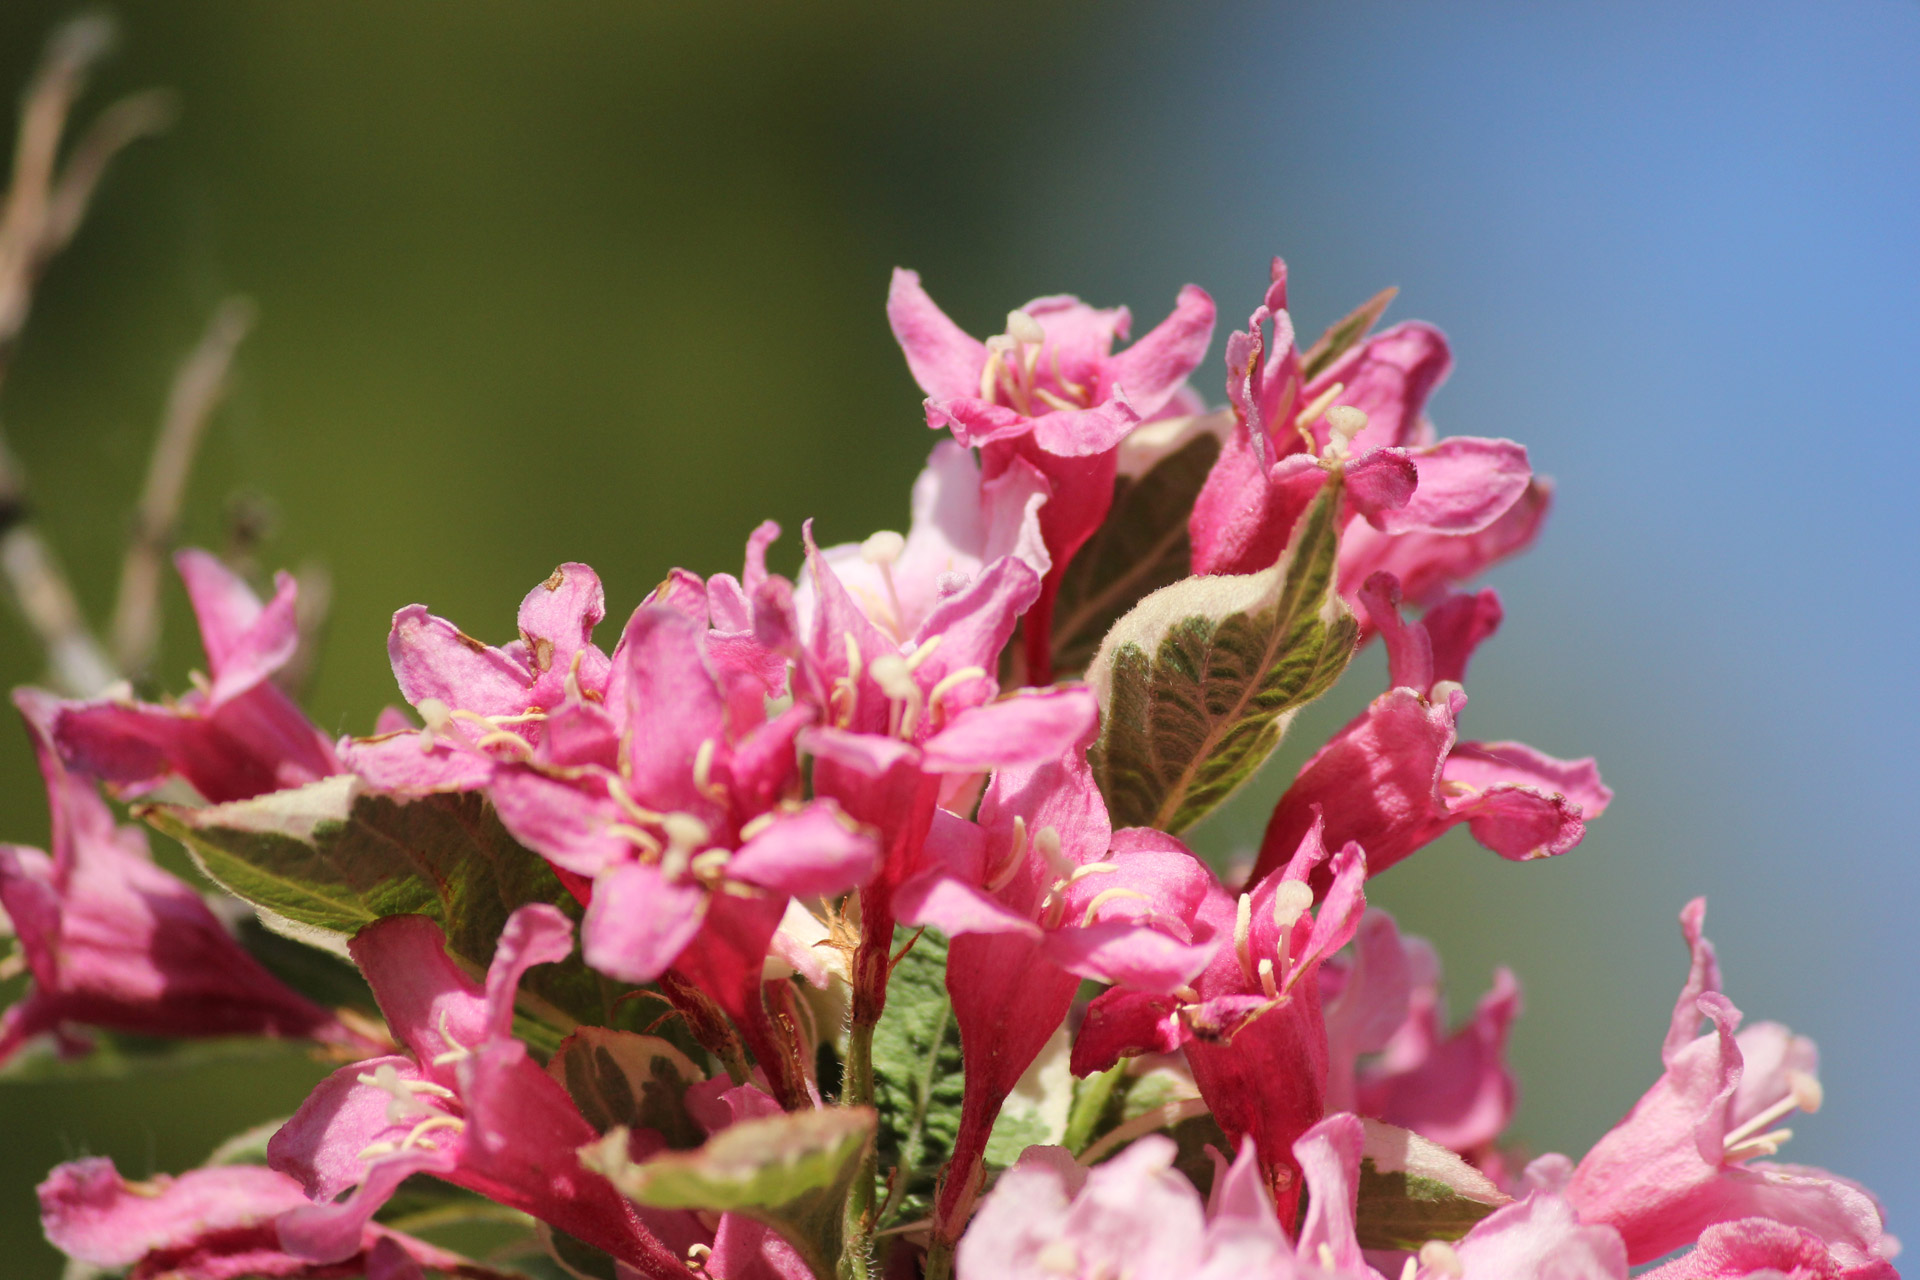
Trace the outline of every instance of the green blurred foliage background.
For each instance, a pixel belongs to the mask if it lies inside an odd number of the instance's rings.
[[[94,618],[105,619],[150,439],[174,368],[220,297],[245,292],[260,312],[192,482],[184,540],[218,546],[237,495],[264,498],[273,514],[267,565],[325,564],[334,579],[330,631],[308,706],[329,731],[365,731],[393,693],[383,642],[391,611],[418,600],[491,642],[511,637],[516,601],[563,559],[590,561],[606,581],[613,626],[671,566],[737,571],[745,534],[769,515],[788,529],[775,566],[791,569],[801,520],[817,516],[823,543],[904,524],[908,485],[933,441],[881,313],[889,268],[911,264],[966,328],[993,333],[1010,305],[1056,290],[1131,305],[1144,332],[1189,278],[1213,291],[1229,326],[1258,300],[1268,252],[1297,252],[1301,227],[1322,259],[1295,257],[1297,318],[1309,336],[1435,247],[1380,244],[1309,215],[1332,195],[1315,172],[1278,170],[1297,198],[1255,211],[1259,243],[1219,237],[1220,193],[1179,136],[1150,137],[1163,104],[1197,94],[1234,23],[1195,45],[1189,10],[1081,3],[754,5],[204,2],[123,4],[124,42],[87,102],[158,84],[180,94],[180,123],[117,164],[76,244],[49,271],[0,405],[40,514]],[[1681,965],[1671,917],[1684,895],[1642,847],[1678,811],[1624,801],[1575,858],[1518,870],[1452,838],[1379,883],[1376,898],[1440,943],[1464,1010],[1498,962],[1515,964],[1530,992],[1514,1053],[1528,1091],[1518,1135],[1534,1147],[1580,1150],[1644,1088]],[[131,1177],[196,1164],[227,1133],[289,1111],[324,1069],[291,1050],[106,1079],[0,1083],[0,1266],[11,1278],[59,1273],[34,1219],[30,1188],[57,1159],[109,1153]],[[1565,678],[1555,646],[1578,637],[1594,601],[1544,588],[1510,597],[1509,686],[1491,661],[1476,668],[1476,730],[1572,755],[1595,747],[1580,726],[1614,691]],[[1249,847],[1292,766],[1382,683],[1373,653],[1301,721],[1276,764],[1196,841],[1218,859]],[[45,809],[22,734],[0,733],[0,837],[43,842]],[[64,5],[21,0],[0,10],[0,91],[21,84]],[[175,688],[200,658],[182,596],[170,586],[162,675]],[[16,619],[0,618],[0,678],[36,680],[41,662]],[[1249,146],[1279,123],[1250,117],[1215,87],[1200,115]],[[1442,425],[1470,435],[1505,431],[1453,416],[1442,393]],[[1513,426],[1551,468],[1550,429]],[[1218,340],[1197,384],[1219,399]],[[1310,42],[1286,51],[1296,68],[1320,58]],[[1394,317],[1436,312],[1414,297]]]

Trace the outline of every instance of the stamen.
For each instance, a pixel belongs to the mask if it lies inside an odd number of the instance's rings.
[[[1200,999],[1199,993],[1190,986],[1182,986],[1174,989],[1172,994],[1181,1001],[1188,1003],[1197,1003]]]
[[[1028,848],[1028,835],[1024,818],[1016,815],[1013,820],[1013,838],[1009,852],[985,886],[989,893],[998,893],[1010,883],[1024,863]]]
[[[1019,344],[1037,346],[1045,342],[1045,332],[1041,325],[1028,313],[1023,310],[1016,309],[1008,313],[1006,334]]]
[[[1351,442],[1367,426],[1368,418],[1364,412],[1351,406],[1336,406],[1327,410],[1326,415],[1329,426],[1329,443],[1322,453],[1323,461],[1334,463],[1343,462],[1349,455]]]
[[[442,1008],[438,1021],[438,1030],[442,1039],[450,1048],[432,1059],[430,1065],[442,1065],[463,1060],[471,1055],[471,1050],[460,1043],[451,1032],[448,1019],[448,1012]],[[453,1093],[438,1086],[431,1086],[448,1097],[453,1097]]]
[[[1035,1260],[1041,1270],[1065,1276],[1075,1275],[1079,1270],[1078,1251],[1072,1240],[1063,1238],[1051,1241],[1037,1253]]]
[[[890,564],[899,559],[905,549],[905,538],[896,531],[879,531],[867,538],[861,545],[861,556],[864,561],[877,566]]]
[[[437,1149],[432,1145],[421,1141],[423,1134],[441,1129],[453,1129],[456,1133],[464,1130],[465,1121],[449,1115],[438,1115],[423,1121],[412,1129],[399,1146],[403,1151],[422,1144],[429,1149]]]
[[[1316,1254],[1321,1268],[1330,1271],[1336,1268],[1336,1256],[1330,1245],[1324,1241],[1318,1244]]]
[[[906,669],[910,672],[917,670],[939,647],[945,636],[936,634],[925,641],[906,658]]]
[[[752,839],[772,825],[778,815],[772,811],[761,814],[750,820],[740,828],[739,838],[742,843]]]
[[[1070,886],[1084,878],[1116,872],[1121,868],[1115,863],[1102,861],[1082,865],[1074,869],[1064,878],[1062,887]]]
[[[504,730],[495,730],[482,735],[472,745],[478,750],[484,750],[490,747],[501,746],[510,746],[522,761],[532,758],[534,748],[525,739],[514,733]]]
[[[937,713],[943,698],[964,684],[974,680],[988,678],[989,673],[979,666],[970,666],[950,673],[939,681],[928,694],[927,702],[930,712]]]
[[[1082,407],[1053,393],[1044,388],[1034,388],[1033,396],[1056,410],[1073,411]]]
[[[669,840],[661,858],[662,873],[670,880],[677,880],[690,868],[694,851],[708,842],[711,833],[706,823],[692,815],[681,812],[664,814],[660,822]]]
[[[662,814],[639,804],[628,790],[624,779],[616,775],[607,778],[608,792],[616,802],[621,807],[639,823],[649,825],[660,825],[663,819]]]
[[[1792,1135],[1790,1129],[1761,1134],[1762,1130],[1797,1110],[1811,1114],[1817,1112],[1823,1103],[1823,1090],[1816,1077],[1791,1069],[1788,1073],[1789,1092],[1786,1096],[1727,1133],[1722,1142],[1728,1160],[1743,1159],[1752,1154],[1771,1154]],[[1750,1147],[1766,1147],[1763,1151],[1745,1151]],[[1747,1154],[1736,1155],[1741,1150]]]
[[[980,398],[989,403],[995,402],[1002,360],[1002,352],[1007,344],[996,344],[995,340],[990,338],[987,342],[988,358],[982,370],[980,382]]]
[[[1433,1239],[1422,1245],[1417,1256],[1422,1266],[1429,1267],[1445,1276],[1457,1278],[1465,1275],[1465,1269],[1456,1251],[1447,1243]]]
[[[1109,901],[1125,899],[1133,899],[1151,903],[1152,899],[1145,893],[1122,887],[1115,887],[1101,891],[1089,902],[1081,923],[1082,928],[1091,927],[1099,908]]]
[[[1272,904],[1272,919],[1277,929],[1286,930],[1292,927],[1312,904],[1314,894],[1307,882],[1296,880],[1284,880],[1276,887]]]
[[[1295,419],[1295,429],[1305,440],[1310,454],[1318,454],[1318,443],[1312,432],[1312,424],[1325,414],[1328,408],[1346,390],[1345,383],[1334,383],[1317,396],[1308,405]]]
[[[691,870],[696,877],[703,880],[717,879],[731,858],[731,851],[714,846],[694,856],[691,862]]]
[[[1251,949],[1251,894],[1242,893],[1237,902],[1234,935],[1235,952],[1244,977],[1249,982],[1254,981],[1256,976]]]
[[[1269,999],[1279,1000],[1280,992],[1275,977],[1275,970],[1273,960],[1266,958],[1261,958],[1258,963],[1258,972],[1260,984],[1263,992]]]
[[[570,700],[583,701],[584,697],[579,681],[579,674],[586,650],[583,646],[576,650],[570,662],[568,671],[563,680],[563,693]]]
[[[1737,1163],[1751,1158],[1772,1156],[1794,1136],[1791,1129],[1779,1129],[1751,1138],[1737,1146],[1726,1148],[1722,1159],[1729,1163]]]
[[[889,735],[903,739],[910,738],[923,707],[923,698],[917,682],[914,678],[910,661],[896,654],[889,654],[876,658],[871,664],[870,673],[885,694],[895,705]]]
[[[1066,858],[1062,850],[1061,838],[1057,829],[1048,825],[1035,834],[1033,841],[1035,850],[1049,870],[1056,878],[1070,882],[1076,869]]]
[[[1418,1266],[1418,1259],[1410,1254],[1405,1260],[1398,1280],[1415,1280]]]
[[[388,1124],[397,1124],[420,1114],[432,1114],[432,1109],[420,1100],[419,1094],[447,1098],[455,1097],[451,1090],[430,1082],[412,1080],[400,1075],[391,1063],[386,1063],[372,1073],[361,1073],[356,1076],[357,1082],[380,1090],[391,1096],[387,1108]]]
[[[638,847],[651,857],[656,859],[663,853],[663,846],[651,833],[641,828],[626,823],[610,823],[605,829],[608,834],[625,839]]]

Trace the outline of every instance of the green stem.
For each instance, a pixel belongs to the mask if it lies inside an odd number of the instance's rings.
[[[878,1158],[873,1146],[869,1143],[850,1190],[845,1212],[844,1245],[839,1274],[842,1280],[866,1280],[871,1268],[872,1235],[877,1219],[877,1190]],[[849,1026],[848,1047],[841,1103],[847,1106],[872,1106],[874,1091],[872,1055],[873,1026],[855,1021]]]
[[[950,1280],[954,1259],[954,1245],[937,1236],[931,1241],[924,1271],[924,1280]]]

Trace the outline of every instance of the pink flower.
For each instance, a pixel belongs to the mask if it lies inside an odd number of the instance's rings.
[[[286,987],[245,952],[194,890],[152,863],[142,830],[118,826],[93,784],[68,772],[52,748],[47,728],[63,704],[49,694],[21,688],[13,695],[29,726],[52,809],[53,855],[20,846],[0,846],[0,903],[12,921],[34,981],[26,995],[0,1018],[0,1062],[37,1035],[52,1032],[69,1052],[87,1045],[75,1028],[88,1026],[151,1036],[259,1035],[305,1037],[361,1047],[367,1045],[327,1012]]]
[[[1523,860],[1562,853],[1583,838],[1585,819],[1602,814],[1612,797],[1591,759],[1560,761],[1517,742],[1458,742],[1457,719],[1467,700],[1459,684],[1475,647],[1498,627],[1502,612],[1493,591],[1451,597],[1411,625],[1400,620],[1398,583],[1388,574],[1370,578],[1359,598],[1388,647],[1391,687],[1309,760],[1277,805],[1267,829],[1255,875],[1265,875],[1286,859],[1315,820],[1325,819],[1329,842],[1357,841],[1367,852],[1370,872],[1376,875],[1463,822],[1481,844],[1508,859]]]
[[[627,1201],[605,1179],[580,1165],[577,1149],[599,1138],[568,1096],[511,1035],[514,994],[526,968],[563,959],[571,952],[571,929],[563,914],[548,905],[528,905],[509,917],[482,987],[447,957],[440,927],[422,916],[390,916],[364,928],[349,945],[405,1053],[363,1061],[328,1076],[268,1145],[270,1165],[298,1180],[312,1202],[279,1217],[281,1243],[289,1253],[318,1262],[339,1261],[360,1248],[370,1219],[409,1175],[428,1173],[539,1218],[653,1277],[684,1274],[682,1264],[642,1225]]]
[[[1860,1257],[1852,1250],[1839,1251],[1813,1232],[1762,1218],[1747,1218],[1708,1227],[1693,1251],[1642,1275],[1648,1280],[1740,1280],[1747,1277],[1789,1277],[1793,1280],[1898,1280],[1898,1274],[1888,1257]]]
[[[1237,422],[1195,506],[1190,523],[1195,574],[1251,573],[1276,561],[1294,525],[1325,479],[1326,464],[1339,460],[1348,476],[1348,507],[1354,515],[1342,537],[1341,590],[1350,596],[1375,570],[1395,568],[1417,585],[1420,600],[1522,548],[1535,534],[1545,507],[1543,488],[1518,517],[1509,516],[1534,489],[1524,448],[1510,441],[1457,436],[1436,442],[1424,415],[1425,401],[1445,378],[1452,363],[1443,334],[1424,323],[1401,324],[1361,342],[1306,383],[1286,306],[1286,268],[1275,258],[1268,294],[1243,331],[1229,337],[1227,390]],[[1263,326],[1274,325],[1272,350],[1267,352]]]
[[[1049,489],[1036,468],[1017,460],[991,482],[982,482],[980,466],[970,451],[948,440],[937,445],[913,487],[910,528],[905,537],[889,532],[876,533],[864,541],[825,548],[819,556],[875,625],[898,642],[910,641],[941,602],[976,582],[987,567],[1010,555],[1044,578],[1051,563],[1039,527]],[[810,576],[796,585],[795,600],[803,629],[810,623],[815,600]]]
[[[670,969],[711,997],[735,1020],[784,1100],[801,1098],[800,1070],[777,1039],[762,1000],[762,967],[788,897],[843,892],[874,875],[877,845],[829,800],[800,803],[794,737],[815,713],[804,704],[766,721],[763,698],[731,701],[708,660],[709,631],[681,603],[647,603],[634,613],[613,656],[603,702],[575,696],[546,712],[541,739],[521,760],[499,763],[489,794],[509,831],[590,892],[582,940],[587,962],[610,976],[637,983],[652,982]]]
[[[1085,759],[1088,737],[1056,762],[999,769],[981,801],[978,826],[943,812],[936,815],[930,847],[938,862],[900,888],[894,903],[903,924],[935,926],[951,937],[946,979],[967,1068],[959,1131],[941,1198],[940,1220],[957,1226],[963,1219],[992,1127],[1007,1096],[1066,1018],[1082,977],[1161,995],[1173,993],[1205,968],[1217,945],[1190,925],[1207,893],[1218,890],[1210,872],[1176,839],[1144,828],[1112,833],[1106,809]]]
[[[1339,1280],[1372,1274],[1296,1269],[1293,1252],[1262,1186],[1252,1152],[1243,1145],[1239,1159],[1219,1173],[1211,1215],[1192,1184],[1172,1167],[1176,1144],[1161,1135],[1140,1138],[1111,1160],[1091,1169],[1080,1167],[1063,1147],[1031,1147],[998,1181],[959,1243],[956,1260],[958,1280],[1088,1280],[1108,1276],[1128,1276],[1136,1280],[1250,1280],[1254,1278]]]
[[[1636,1265],[1690,1244],[1715,1224],[1756,1217],[1814,1234],[1841,1266],[1870,1269],[1884,1254],[1884,1220],[1878,1204],[1863,1189],[1820,1170],[1761,1162],[1792,1135],[1773,1126],[1796,1110],[1817,1111],[1821,1097],[1813,1045],[1773,1023],[1740,1030],[1741,1014],[1722,993],[1713,947],[1701,934],[1705,902],[1696,898],[1680,915],[1692,961],[1662,1049],[1664,1074],[1614,1129],[1599,1141],[1573,1171],[1565,1192],[1584,1220],[1618,1228]],[[1703,1034],[1695,1035],[1703,1017],[1711,1024]]]
[[[1441,990],[1439,961],[1431,946],[1420,938],[1402,939],[1390,915],[1370,908],[1361,924],[1350,962],[1322,967],[1321,982],[1331,1053],[1329,1109],[1353,1111],[1414,1132],[1471,1159],[1483,1156],[1509,1123],[1517,1102],[1517,1084],[1505,1060],[1507,1036],[1521,1001],[1513,974],[1502,968],[1470,1020],[1449,1035]],[[1358,1060],[1364,1055],[1379,1055],[1362,1067]]]
[[[610,671],[610,659],[591,643],[591,631],[605,616],[604,592],[590,567],[567,562],[526,596],[519,607],[517,640],[501,648],[486,646],[416,603],[395,613],[388,641],[388,656],[402,694],[427,723],[423,730],[398,729],[367,739],[343,739],[338,748],[347,765],[380,789],[402,791],[471,790],[486,786],[499,759],[524,759],[541,740],[546,713],[570,698],[604,702]]]
[[[1026,653],[1031,683],[1048,683],[1051,604],[1068,562],[1105,519],[1112,500],[1118,444],[1131,429],[1174,405],[1187,376],[1205,355],[1214,322],[1214,303],[1204,292],[1190,285],[1182,289],[1172,315],[1138,342],[1114,355],[1111,344],[1129,334],[1130,316],[1126,309],[1099,310],[1066,296],[1040,298],[1009,314],[1007,331],[983,343],[962,332],[926,295],[915,272],[896,269],[888,297],[888,317],[915,379],[927,393],[928,426],[950,428],[961,445],[982,447],[985,478],[993,482],[1019,457],[1047,479],[1051,495],[1039,521],[1051,564],[1029,625]]]
[[[971,581],[944,595],[905,641],[876,622],[812,544],[808,531],[808,596],[804,634],[796,618],[787,645],[796,660],[795,693],[801,704],[816,709],[821,723],[807,730],[800,742],[814,757],[812,780],[816,795],[830,797],[879,836],[883,855],[878,873],[861,887],[863,941],[853,977],[856,1022],[872,1026],[883,1006],[894,919],[893,895],[903,883],[926,869],[924,849],[940,803],[966,807],[981,776],[996,768],[1037,764],[1082,750],[1097,718],[1097,701],[1083,685],[1019,693],[1000,699],[996,671],[1017,619],[1036,599],[1040,584],[1035,568],[1011,551],[987,563]]]
[[[277,574],[275,597],[263,606],[248,586],[209,553],[187,549],[174,557],[198,621],[212,678],[165,706],[138,702],[120,695],[66,705],[53,729],[61,751],[72,762],[131,796],[151,791],[172,776],[182,778],[209,802],[220,803],[301,785],[342,771],[331,745],[269,678],[293,657],[298,639],[295,617],[296,584],[289,574]]]
[[[1317,978],[1320,965],[1352,939],[1364,909],[1365,858],[1357,845],[1349,844],[1331,859],[1331,888],[1316,910],[1308,882],[1329,858],[1318,827],[1313,828],[1286,867],[1261,879],[1236,899],[1215,886],[1194,915],[1195,935],[1233,939],[1188,986],[1168,995],[1116,987],[1093,1000],[1074,1045],[1072,1068],[1079,1076],[1106,1069],[1123,1055],[1184,1049],[1201,1096],[1230,1140],[1251,1139],[1283,1221],[1293,1221],[1302,1190],[1293,1144],[1326,1114],[1330,1051]]]
[[[108,1158],[89,1158],[57,1166],[38,1189],[43,1226],[48,1240],[74,1260],[101,1268],[131,1267],[130,1280],[241,1280],[248,1277],[368,1276],[370,1280],[407,1280],[421,1275],[421,1266],[464,1276],[492,1275],[421,1240],[367,1222],[351,1254],[335,1262],[318,1263],[288,1253],[280,1244],[276,1223],[282,1214],[309,1204],[299,1184],[286,1175],[258,1166],[212,1167],[135,1184],[123,1178]]]

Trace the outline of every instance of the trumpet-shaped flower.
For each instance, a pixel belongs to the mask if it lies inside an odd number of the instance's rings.
[[[707,659],[708,627],[672,603],[651,603],[634,612],[613,657],[603,702],[573,697],[547,713],[541,740],[523,759],[499,765],[489,793],[509,830],[589,891],[582,940],[587,961],[602,972],[631,982],[651,982],[671,968],[713,998],[737,1023],[784,1097],[798,1098],[798,1070],[780,1047],[762,1001],[762,966],[789,897],[842,892],[873,876],[878,846],[829,799],[799,803],[795,734],[814,716],[811,706],[794,707],[773,719],[739,724],[742,703],[729,698]]]
[[[1429,943],[1417,938],[1402,938],[1389,914],[1370,908],[1356,935],[1352,959],[1322,967],[1322,990],[1332,1061],[1329,1086],[1329,1109],[1354,1111],[1410,1131],[1472,1159],[1485,1155],[1511,1119],[1517,1100],[1517,1084],[1504,1058],[1508,1033],[1520,1007],[1519,987],[1509,970],[1498,970],[1493,986],[1464,1025],[1448,1033],[1438,957]]]
[[[1195,932],[1230,940],[1190,984],[1167,995],[1116,987],[1092,1001],[1073,1048],[1073,1070],[1082,1075],[1108,1068],[1123,1055],[1184,1049],[1201,1096],[1230,1140],[1251,1139],[1284,1222],[1294,1220],[1302,1190],[1293,1144],[1327,1113],[1330,1055],[1318,980],[1319,966],[1352,939],[1364,910],[1365,855],[1351,843],[1331,858],[1330,890],[1316,909],[1309,881],[1329,859],[1318,825],[1308,832],[1291,862],[1236,897],[1215,886],[1195,912]]]
[[[1597,1143],[1573,1170],[1564,1190],[1584,1221],[1611,1225],[1620,1232],[1636,1265],[1695,1242],[1713,1225],[1758,1217],[1817,1236],[1841,1265],[1870,1269],[1890,1246],[1880,1207],[1863,1189],[1820,1170],[1766,1162],[1792,1134],[1775,1126],[1796,1111],[1817,1111],[1821,1101],[1813,1044],[1772,1023],[1740,1030],[1741,1014],[1722,993],[1717,958],[1702,932],[1705,902],[1696,898],[1680,915],[1692,961],[1662,1048],[1663,1074],[1620,1123]]]
[[[1067,563],[1101,525],[1111,507],[1119,443],[1134,427],[1173,407],[1188,374],[1199,364],[1210,341],[1215,315],[1212,299],[1192,285],[1182,289],[1172,314],[1144,338],[1115,355],[1111,345],[1127,336],[1132,321],[1126,309],[1101,310],[1064,296],[1040,298],[1009,314],[1006,332],[982,342],[962,332],[926,295],[915,272],[896,270],[888,298],[888,317],[915,379],[925,391],[928,426],[949,428],[962,445],[982,447],[984,473],[990,483],[1023,458],[1047,480],[1051,495],[1040,515],[1040,528],[1051,564],[1029,625],[1026,654],[1032,681],[1047,683],[1051,605]]]
[[[277,574],[275,595],[264,606],[242,579],[207,552],[187,549],[174,558],[199,624],[211,678],[195,677],[195,689],[164,705],[142,703],[120,694],[64,706],[54,730],[61,752],[72,762],[129,795],[142,794],[177,776],[210,802],[219,803],[301,785],[342,771],[331,744],[270,678],[293,657],[299,640],[295,612],[297,587],[291,575]]]
[[[1343,535],[1340,587],[1350,597],[1377,569],[1398,568],[1425,593],[1466,577],[1532,540],[1545,502],[1528,501],[1518,517],[1508,518],[1534,485],[1524,448],[1510,441],[1459,436],[1436,442],[1424,415],[1426,401],[1450,371],[1451,357],[1440,331],[1418,322],[1399,325],[1363,341],[1306,380],[1286,305],[1286,268],[1275,258],[1268,293],[1244,330],[1229,337],[1227,391],[1237,422],[1193,510],[1190,526],[1194,573],[1251,573],[1276,561],[1291,531],[1337,461],[1348,475],[1349,536]],[[1270,351],[1264,332],[1269,321],[1275,328]]]
[[[501,648],[486,646],[416,603],[395,613],[388,641],[389,660],[403,696],[424,721],[423,729],[394,729],[368,739],[344,739],[338,749],[347,765],[383,791],[480,790],[492,779],[497,761],[525,759],[542,739],[546,714],[569,698],[604,703],[610,668],[610,659],[591,642],[591,632],[605,615],[604,594],[597,575],[584,564],[566,563],[525,596],[518,611],[518,639]]]
[[[129,1280],[242,1280],[253,1277],[367,1276],[371,1280],[408,1280],[419,1277],[423,1266],[452,1275],[479,1277],[492,1274],[424,1241],[366,1222],[352,1254],[324,1264],[289,1253],[281,1246],[276,1225],[280,1216],[310,1203],[298,1182],[284,1174],[258,1166],[210,1167],[136,1183],[122,1177],[108,1158],[88,1158],[57,1166],[38,1189],[43,1228],[50,1242],[73,1259],[100,1268],[131,1268]]]
[[[339,1261],[361,1248],[370,1218],[409,1175],[427,1173],[522,1210],[654,1278],[684,1274],[682,1264],[644,1227],[627,1201],[604,1178],[579,1164],[577,1149],[599,1137],[565,1092],[511,1035],[514,997],[521,977],[532,965],[563,960],[572,949],[571,927],[557,908],[534,904],[517,909],[504,929],[484,984],[474,982],[448,957],[440,927],[422,916],[385,917],[362,930],[349,946],[404,1052],[344,1067],[322,1082],[267,1147],[271,1167],[297,1179],[312,1202],[279,1217],[280,1242],[289,1253],[318,1262]]]
[[[1456,721],[1467,700],[1460,684],[1475,647],[1498,627],[1502,611],[1492,590],[1451,598],[1411,625],[1398,616],[1399,584],[1388,574],[1370,579],[1359,598],[1387,645],[1391,688],[1340,731],[1303,767],[1271,816],[1254,874],[1263,876],[1287,858],[1313,822],[1325,820],[1329,842],[1357,841],[1366,850],[1370,872],[1376,875],[1463,822],[1481,844],[1508,859],[1523,860],[1562,853],[1583,838],[1586,818],[1601,815],[1612,797],[1591,759],[1560,761],[1517,742],[1458,742]]]
[[[946,979],[966,1065],[959,1131],[942,1199],[945,1221],[959,1222],[996,1117],[1009,1094],[1066,1017],[1082,977],[1167,996],[1205,969],[1217,942],[1191,925],[1202,901],[1216,887],[1211,873],[1175,838],[1143,828],[1114,833],[1085,757],[1085,739],[1056,762],[999,769],[981,801],[978,826],[943,812],[934,823],[936,864],[902,886],[894,902],[903,924],[935,926],[951,937]]]
[[[142,830],[118,825],[92,783],[68,771],[53,748],[48,728],[62,705],[54,696],[23,688],[13,695],[28,723],[52,810],[53,856],[23,846],[0,846],[0,900],[12,922],[33,981],[25,996],[0,1016],[0,1062],[36,1036],[52,1032],[68,1050],[86,1045],[77,1029],[91,1027],[151,1036],[269,1035],[314,1038],[348,1046],[366,1044],[326,1011],[285,986],[243,950],[196,891],[153,863]]]
[[[1750,1218],[1712,1225],[1703,1232],[1697,1246],[1684,1255],[1643,1275],[1646,1280],[1768,1280],[1783,1276],[1793,1280],[1898,1280],[1898,1272],[1887,1258],[1877,1256],[1862,1258],[1852,1250],[1838,1249],[1815,1233],[1765,1218]]]

